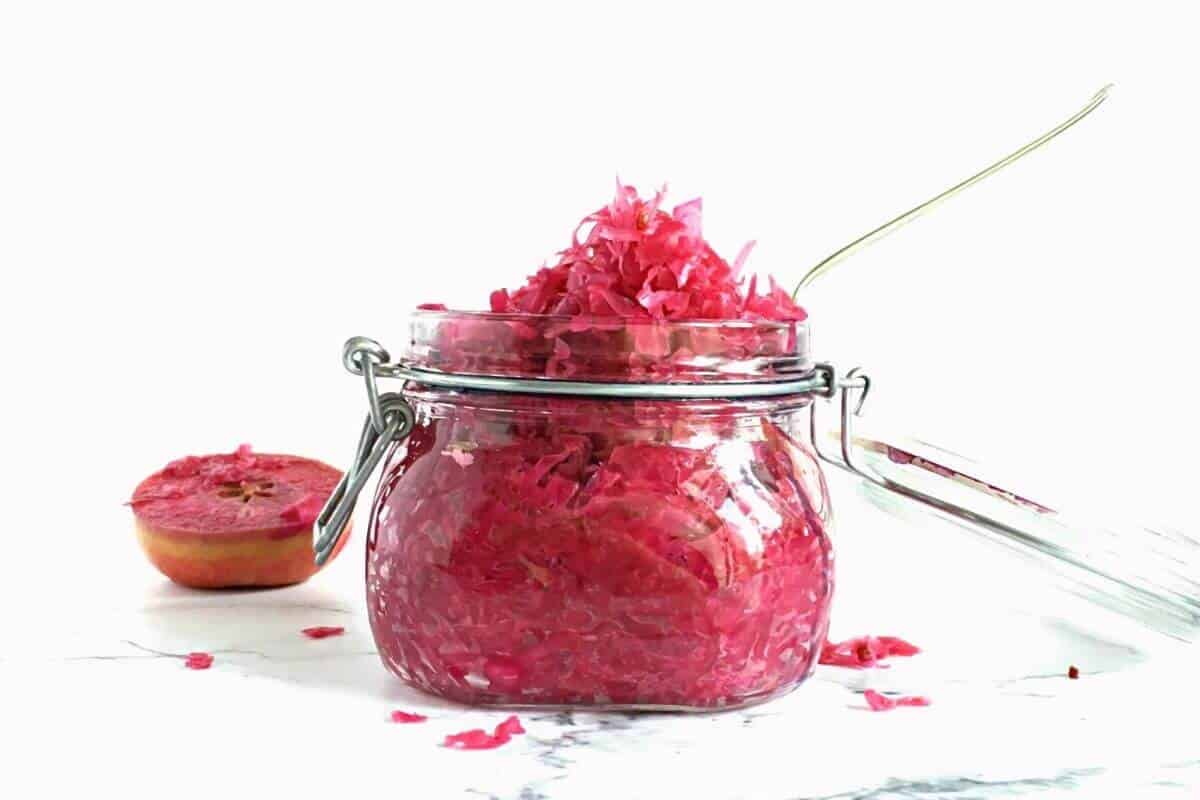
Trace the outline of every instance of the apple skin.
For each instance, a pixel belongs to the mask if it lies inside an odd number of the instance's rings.
[[[135,529],[140,545],[150,561],[162,574],[178,584],[194,588],[275,587],[303,582],[320,570],[314,562],[311,530],[302,530],[281,538],[276,531],[266,530],[204,538],[183,535],[167,530],[158,530],[138,519]],[[348,527],[325,564],[330,563],[343,548],[351,533]]]

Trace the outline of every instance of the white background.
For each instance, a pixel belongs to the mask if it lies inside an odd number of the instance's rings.
[[[483,308],[490,289],[515,285],[566,243],[577,219],[608,201],[616,175],[646,190],[668,182],[675,202],[704,196],[706,235],[726,255],[757,239],[749,267],[791,284],[815,261],[876,224],[962,178],[1068,116],[1110,80],[1114,95],[1097,113],[1041,151],[838,268],[802,299],[812,312],[818,358],[869,365],[878,383],[869,413],[893,430],[1027,467],[1029,479],[1090,500],[1120,500],[1154,520],[1194,529],[1195,380],[1198,156],[1196,28],[1190,3],[952,3],[732,4],[713,12],[696,3],[443,4],[270,2],[9,2],[0,5],[0,274],[3,278],[5,546],[3,591],[28,600],[16,624],[43,627],[81,602],[101,603],[115,584],[146,573],[121,505],[139,479],[178,454],[230,449],[241,442],[345,464],[365,408],[361,385],[338,366],[341,341],[357,333],[400,344],[404,312],[422,301]]]

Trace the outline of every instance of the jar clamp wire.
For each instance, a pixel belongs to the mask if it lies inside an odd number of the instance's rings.
[[[704,383],[638,383],[582,381],[455,374],[390,362],[390,354],[376,341],[363,337],[352,337],[343,346],[343,364],[348,371],[364,378],[369,407],[354,459],[316,520],[314,552],[317,565],[323,564],[335,548],[346,527],[359,494],[391,443],[403,440],[413,428],[414,412],[400,393],[378,393],[377,378],[391,378],[436,387],[473,391],[591,398],[681,400],[714,399],[749,399],[796,395],[809,395],[826,398],[842,395],[843,448],[850,447],[850,417],[860,414],[870,385],[869,377],[856,368],[840,378],[831,364],[816,364],[808,374],[775,381]],[[848,459],[845,468],[854,469]]]

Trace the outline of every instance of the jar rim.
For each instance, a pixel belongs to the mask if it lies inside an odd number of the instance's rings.
[[[667,319],[547,315],[420,308],[409,315],[409,335],[401,363],[414,370],[483,377],[642,384],[697,384],[774,382],[790,380],[814,372],[808,320],[759,320]]]
[[[584,315],[538,314],[512,312],[500,312],[419,307],[408,314],[412,318],[468,319],[527,322],[535,324],[548,322],[577,323],[581,322],[598,325],[610,324],[621,326],[671,326],[705,328],[736,328],[785,329],[796,324],[806,323],[807,319],[794,321],[757,319],[708,319],[698,318],[676,319],[662,319],[651,317],[627,317]]]

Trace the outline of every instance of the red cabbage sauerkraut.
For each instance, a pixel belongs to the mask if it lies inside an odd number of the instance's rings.
[[[829,499],[817,461],[802,440],[808,396],[751,400],[644,400],[465,392],[410,385],[406,392],[417,413],[417,427],[391,452],[380,484],[368,546],[367,581],[371,623],[384,663],[409,682],[450,699],[483,704],[707,708],[737,706],[791,689],[812,671],[825,639],[832,588]],[[428,369],[515,377],[637,382],[709,382],[769,380],[810,369],[806,315],[773,281],[766,295],[737,278],[748,248],[730,266],[701,237],[699,200],[663,212],[661,193],[643,201],[631,187],[619,186],[614,202],[586,218],[568,248],[518,290],[493,292],[490,313],[458,313],[432,304],[416,315],[408,361]]]

